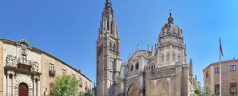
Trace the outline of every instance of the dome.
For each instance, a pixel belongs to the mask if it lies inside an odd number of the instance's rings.
[[[160,37],[163,37],[169,35],[174,35],[178,37],[182,37],[182,31],[178,26],[174,24],[173,20],[174,20],[172,16],[171,17],[171,13],[170,12],[170,17],[168,19],[168,23],[164,24],[164,25],[161,30],[160,35]]]

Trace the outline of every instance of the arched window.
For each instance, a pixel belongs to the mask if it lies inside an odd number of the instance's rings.
[[[139,69],[139,62],[137,62],[136,65],[136,69]]]
[[[131,71],[133,71],[133,64],[131,67]]]
[[[170,55],[171,54],[167,53],[167,61],[171,60],[169,59]]]
[[[109,24],[110,20],[109,22],[109,16],[107,16],[107,30],[109,30],[109,26],[110,22]]]
[[[117,50],[116,45],[114,42],[113,46],[113,50],[116,51]]]

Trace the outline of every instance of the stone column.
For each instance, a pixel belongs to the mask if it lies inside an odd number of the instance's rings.
[[[40,96],[38,94],[38,80],[36,78],[36,96]]]
[[[35,96],[34,92],[35,94],[35,88],[34,79],[33,77],[32,82],[33,87],[32,92],[33,96]]]
[[[15,76],[13,74],[12,77],[12,96],[15,96],[14,85],[15,80]]]
[[[40,79],[38,77],[37,82],[38,80],[37,85],[37,91],[38,89],[37,93],[38,95],[36,96],[40,96]]]
[[[6,96],[8,96],[8,82],[9,78],[8,74],[6,74]]]
[[[8,87],[9,91],[8,89],[8,95],[11,96],[12,96],[12,80],[11,76],[13,75],[9,74],[8,76],[9,78]]]

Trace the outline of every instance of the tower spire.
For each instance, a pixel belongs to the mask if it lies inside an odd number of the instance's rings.
[[[106,8],[111,7],[111,0],[106,0],[105,6]]]
[[[171,11],[172,11],[170,8],[169,12],[170,18],[172,15]]]
[[[105,11],[108,12],[112,12],[113,11],[112,8],[111,0],[106,0],[104,11],[105,13]]]
[[[106,3],[110,3],[112,1],[110,0],[106,0]]]
[[[171,11],[172,11],[170,8],[169,13],[168,23],[172,23],[173,24],[174,19],[173,19]]]

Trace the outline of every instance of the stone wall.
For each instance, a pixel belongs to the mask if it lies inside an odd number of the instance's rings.
[[[3,84],[4,72],[3,65],[4,67],[3,62],[3,42],[0,41],[0,80],[1,78],[0,83],[0,96],[3,96]]]
[[[189,85],[191,85],[189,81],[189,72],[187,64],[185,64],[183,65],[165,66],[163,67],[152,69],[151,70],[147,69],[146,71],[145,80],[145,84],[146,96],[184,96],[190,96]],[[161,91],[158,91],[159,90]]]

